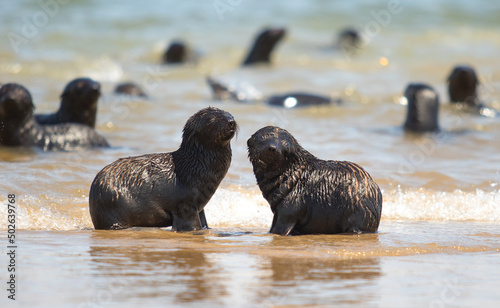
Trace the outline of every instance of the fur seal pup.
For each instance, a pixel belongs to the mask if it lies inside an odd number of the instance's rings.
[[[89,196],[89,210],[95,229],[122,229],[136,226],[143,227],[163,227],[172,226],[172,231],[184,231],[199,230],[207,227],[203,210],[227,172],[231,161],[231,151],[230,142],[238,127],[232,115],[220,109],[209,107],[199,111],[189,118],[184,126],[182,142],[178,150],[168,153],[151,154],[120,159],[103,168],[96,176],[91,186]]]
[[[439,107],[439,97],[436,91],[431,87],[425,84],[419,83],[413,83],[408,85],[404,92],[407,102],[407,114],[404,126],[405,131],[410,132],[418,133],[439,131],[438,121]]]
[[[294,92],[270,96],[268,97],[262,97],[262,95],[256,95],[235,87],[230,87],[216,80],[211,77],[207,77],[207,82],[212,92],[213,99],[225,102],[232,101],[242,103],[253,102],[259,102],[261,101],[269,105],[274,106],[288,108],[296,108],[313,106],[335,104],[339,104],[342,102],[340,98],[333,98],[316,94],[301,92]]]
[[[242,65],[245,66],[251,65],[259,63],[265,63],[267,64],[271,62],[270,56],[273,50],[279,41],[285,36],[286,30],[282,28],[277,28],[273,29],[266,29],[261,32],[256,38],[254,43]]]
[[[138,85],[133,82],[125,82],[118,84],[115,88],[114,93],[116,94],[120,94],[132,96],[135,96],[143,98],[147,98],[147,95],[143,89]]]
[[[64,89],[61,95],[61,102],[59,110],[55,113],[51,114],[41,114],[35,115],[37,122],[44,125],[49,124],[72,123],[80,123],[95,128],[96,115],[97,111],[97,103],[101,93],[100,90],[101,88],[100,83],[89,78],[78,78],[69,82]]]
[[[89,126],[76,123],[70,123],[51,125],[40,125],[35,119],[33,114],[34,108],[31,95],[27,89],[20,84],[4,84],[0,90],[0,145],[9,146],[36,146],[46,150],[75,150],[80,148],[97,147],[109,147],[108,143],[102,136]]]
[[[344,161],[320,160],[301,147],[295,138],[286,130],[272,126],[268,126],[256,131],[247,142],[249,156],[258,185],[262,192],[263,196],[269,203],[274,216],[270,233],[284,235],[376,232],[380,222],[382,206],[382,195],[378,186],[364,169],[356,164]]]

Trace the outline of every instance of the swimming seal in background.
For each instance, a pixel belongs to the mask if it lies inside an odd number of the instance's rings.
[[[36,146],[46,150],[75,150],[80,148],[99,147],[109,147],[108,143],[102,136],[89,126],[77,123],[70,123],[51,125],[40,125],[35,119],[33,114],[34,108],[31,95],[27,89],[19,84],[4,84],[0,90],[0,145],[9,146]]]
[[[475,71],[472,67],[463,65],[459,65],[454,67],[448,78],[448,90],[450,101],[453,103],[464,102],[470,105],[474,106],[479,104],[478,98],[477,87],[480,84]]]
[[[162,59],[164,64],[174,64],[183,63],[187,60],[188,56],[188,49],[185,43],[181,41],[176,40],[172,42],[171,43],[165,52]]]
[[[261,32],[256,38],[254,43],[242,65],[245,66],[261,63],[265,63],[267,64],[271,62],[271,54],[273,50],[279,41],[285,36],[286,30],[282,28],[276,28],[274,29],[266,29]]]
[[[294,93],[288,93],[281,95],[274,95],[268,98],[266,102],[271,106],[275,106],[287,108],[302,107],[322,105],[328,105],[333,102],[332,98],[314,94],[293,92]],[[334,101],[337,103],[339,101]]]
[[[208,228],[203,210],[227,172],[231,161],[231,151],[230,142],[238,127],[232,115],[225,111],[209,107],[199,111],[189,118],[184,126],[182,142],[178,150],[168,153],[151,154],[120,159],[107,166],[97,174],[91,186],[89,196],[89,210],[95,229],[122,229],[136,226],[143,227],[163,227],[172,226],[172,231],[188,231]]]
[[[494,117],[499,115],[499,111],[493,108],[485,106],[480,100],[477,88],[479,84],[479,80],[475,71],[472,67],[464,65],[459,65],[454,67],[447,80],[448,82],[448,92],[451,103],[460,107],[467,111],[489,117]]]
[[[407,102],[407,116],[404,125],[404,129],[409,132],[421,133],[426,132],[434,132],[439,131],[438,121],[439,107],[439,96],[433,88],[425,84],[419,83],[413,83],[408,85],[404,92]]]
[[[114,93],[117,94],[121,94],[125,95],[141,97],[142,98],[146,98],[148,97],[144,90],[138,85],[133,82],[125,82],[118,84],[115,88]]]
[[[348,27],[339,32],[337,37],[337,41],[335,46],[340,49],[343,53],[347,55],[351,55],[355,54],[363,48],[363,41],[361,35],[358,30],[352,27]]]
[[[207,82],[212,92],[213,99],[225,102],[230,101],[245,103],[255,101],[262,101],[268,105],[289,108],[303,107],[334,104],[341,104],[341,98],[333,98],[315,94],[300,92],[294,92],[270,96],[266,98],[266,97],[251,95],[245,91],[230,87],[216,80],[211,77],[207,77]]]
[[[382,195],[378,186],[364,169],[356,164],[344,161],[320,160],[301,147],[295,138],[286,130],[272,126],[267,126],[255,132],[247,142],[249,156],[258,185],[262,192],[263,196],[268,202],[274,215],[270,233],[285,235],[377,232],[381,217],[382,203]]]
[[[100,83],[89,78],[77,78],[68,83],[61,94],[61,102],[59,110],[55,113],[51,114],[40,114],[34,116],[39,124],[80,123],[94,128],[95,126],[98,100],[101,93],[100,90],[101,88]]]

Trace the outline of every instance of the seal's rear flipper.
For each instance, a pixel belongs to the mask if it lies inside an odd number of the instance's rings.
[[[221,82],[216,80],[209,76],[207,76],[206,80],[212,91],[213,99],[215,100],[219,100],[224,102],[231,101],[236,101],[236,102],[240,101],[237,94],[226,85],[221,83]]]
[[[199,217],[200,221],[201,229],[211,229],[208,226],[204,211],[203,209],[200,213],[199,211]]]

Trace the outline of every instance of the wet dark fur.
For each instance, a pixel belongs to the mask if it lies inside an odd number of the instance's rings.
[[[267,29],[262,31],[256,39],[252,47],[243,64],[244,65],[250,65],[258,63],[271,63],[270,56],[276,44],[282,39],[285,34],[285,29]]]
[[[97,104],[100,94],[100,84],[97,82],[89,78],[77,78],[67,84],[61,96],[61,102],[59,110],[55,113],[51,114],[43,114],[35,115],[37,122],[44,125],[49,124],[72,123],[78,123],[95,128],[97,109]]]
[[[439,105],[439,97],[433,88],[427,85],[418,83],[409,84],[406,89],[404,95],[407,100],[407,116],[404,124],[404,128],[406,131],[419,133],[428,132],[434,132],[439,131],[438,121]]]
[[[6,146],[36,146],[46,150],[75,150],[80,148],[97,147],[105,147],[109,146],[105,139],[98,133],[88,126],[80,124],[72,124],[40,125],[35,119],[33,115],[34,107],[31,96],[28,90],[22,86],[17,84],[6,84],[0,90],[0,144]]]
[[[115,88],[114,93],[117,94],[121,94],[133,96],[143,97],[143,98],[147,97],[147,96],[143,89],[138,85],[132,82],[125,82],[118,84]]]
[[[253,166],[253,170],[260,188],[264,197],[269,203],[274,216],[270,233],[285,235],[350,233],[373,232],[377,231],[381,217],[382,203],[382,195],[378,186],[364,169],[354,163],[343,161],[327,161],[318,159],[300,146],[295,138],[286,130],[276,127],[268,126],[257,131],[248,141],[249,158]]]
[[[91,218],[96,229],[118,229],[136,226],[147,227],[163,227],[172,226],[173,231],[183,231],[198,230],[207,227],[203,210],[227,172],[231,161],[231,152],[230,141],[238,128],[231,114],[216,108],[204,108],[188,119],[183,131],[183,139],[179,149],[170,153],[151,154],[120,159],[102,169],[96,176],[90,188],[89,201]]]

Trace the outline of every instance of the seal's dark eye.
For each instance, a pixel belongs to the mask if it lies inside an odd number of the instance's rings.
[[[272,153],[278,152],[278,150],[276,146],[274,145],[269,145],[267,148],[268,151]]]

